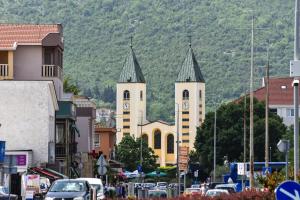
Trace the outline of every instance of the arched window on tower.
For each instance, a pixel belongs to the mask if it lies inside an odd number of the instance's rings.
[[[169,154],[173,154],[174,152],[174,138],[173,134],[169,134],[167,137],[167,153]]]
[[[148,135],[147,134],[143,134],[142,136],[142,140],[147,144],[148,147]]]
[[[154,135],[154,149],[161,149],[161,131],[159,130],[155,130]]]
[[[188,90],[184,90],[183,93],[183,100],[188,100],[189,98],[189,91]]]
[[[130,98],[130,94],[128,90],[125,90],[123,94],[123,99],[125,100],[129,100]]]

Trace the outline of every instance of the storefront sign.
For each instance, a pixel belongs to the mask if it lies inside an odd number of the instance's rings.
[[[4,163],[5,155],[5,141],[0,141],[0,164],[3,164]]]
[[[35,175],[27,175],[26,178],[26,191],[34,191],[35,193],[39,193],[40,191],[40,176],[38,175],[33,174]]]
[[[16,162],[17,166],[26,166],[26,160],[27,162],[26,155],[16,155]]]

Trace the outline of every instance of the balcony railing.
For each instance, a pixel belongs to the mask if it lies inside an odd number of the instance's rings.
[[[56,65],[42,65],[42,77],[59,77],[57,78],[62,79],[62,75],[63,71],[61,67]]]
[[[9,74],[9,68],[8,64],[0,64],[0,77],[7,77]]]
[[[62,158],[66,157],[66,144],[56,144],[55,147],[55,156],[58,158]]]

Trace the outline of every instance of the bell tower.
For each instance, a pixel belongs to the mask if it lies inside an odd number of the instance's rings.
[[[197,127],[201,125],[204,119],[205,115],[205,82],[201,72],[200,68],[196,59],[190,41],[187,52],[176,81],[175,86],[175,106],[177,107],[179,108],[178,115],[177,114],[177,108],[175,110],[176,118],[175,116],[176,128],[178,127],[181,142],[181,146],[189,147],[189,151],[194,148],[194,143],[197,131]],[[179,118],[177,125],[177,123],[177,115]]]
[[[128,135],[134,136],[135,138],[140,137],[139,129],[139,125],[144,123],[146,120],[146,83],[132,46],[132,37],[131,39],[131,43],[127,57],[123,65],[123,68],[121,73],[117,84],[116,99],[116,106],[117,114],[116,118],[117,138],[117,144],[122,140],[123,136]]]

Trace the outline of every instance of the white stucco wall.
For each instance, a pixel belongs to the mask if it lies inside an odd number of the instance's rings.
[[[2,125],[0,128],[0,140],[6,140],[6,150],[33,150],[33,165],[39,165],[39,163],[48,163],[48,145],[50,141],[54,141],[55,131],[54,127],[55,123],[55,109],[57,109],[57,102],[53,87],[53,83],[50,81],[0,81],[0,122]]]

